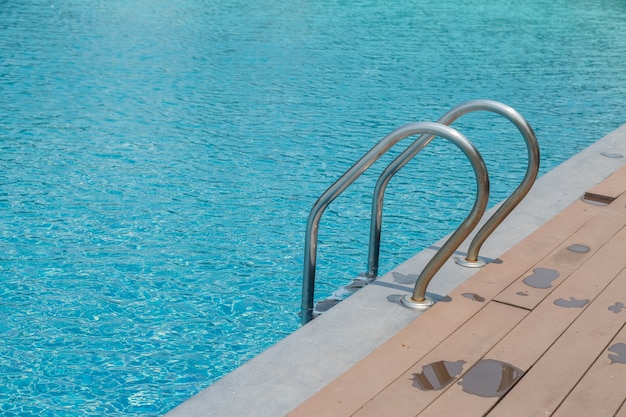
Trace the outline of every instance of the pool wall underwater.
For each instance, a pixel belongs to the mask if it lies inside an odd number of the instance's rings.
[[[443,242],[444,238],[317,318],[167,414],[166,417],[232,417],[241,416],[274,417],[286,414],[392,336],[421,313],[399,306],[398,298],[411,293],[416,277]],[[574,201],[582,197],[585,190],[595,185],[626,164],[626,123],[537,180],[526,198],[485,243],[480,255],[494,260]],[[441,298],[476,272],[474,268],[463,268],[449,260],[431,282],[428,293]],[[459,248],[460,253],[466,251],[472,235]]]

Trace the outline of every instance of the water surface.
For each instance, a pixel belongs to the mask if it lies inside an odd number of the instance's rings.
[[[437,119],[452,106],[477,97],[498,100],[513,106],[527,118],[538,135],[542,152],[542,174],[626,121],[626,7],[620,1],[444,1],[402,0],[364,1],[210,1],[192,0],[30,1],[0,0],[0,409],[3,415],[160,415],[298,328],[304,229],[308,212],[317,197],[380,138],[405,122]],[[469,164],[451,147],[437,140],[391,182],[385,207],[381,269],[388,270],[454,229],[472,205],[474,182]],[[321,222],[317,296],[323,298],[365,269],[371,185],[380,164],[331,206]],[[480,149],[491,173],[494,203],[506,197],[524,175],[526,150],[514,127],[492,115],[469,115],[456,124]]]

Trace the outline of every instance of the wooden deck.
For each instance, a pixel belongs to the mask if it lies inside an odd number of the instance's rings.
[[[437,304],[289,414],[290,417],[395,416],[626,416],[626,168],[622,168],[602,183],[585,193],[586,201],[578,200],[500,258],[502,262],[489,264],[450,294],[451,300]]]

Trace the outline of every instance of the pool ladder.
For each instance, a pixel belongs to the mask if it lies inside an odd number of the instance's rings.
[[[528,163],[525,176],[517,188],[501,205],[476,234],[471,243],[465,258],[455,258],[456,263],[465,267],[481,267],[486,263],[477,257],[484,242],[528,193],[538,175],[540,155],[536,136],[528,123],[516,110],[502,103],[490,100],[473,100],[458,105],[445,114],[436,122],[419,122],[409,123],[395,130],[383,138],[321,195],[311,210],[306,228],[301,317],[303,325],[313,319],[318,230],[321,217],[326,207],[385,153],[400,141],[414,135],[421,135],[386,167],[375,185],[371,216],[368,262],[368,267],[365,277],[373,281],[378,275],[384,193],[391,178],[436,137],[446,139],[458,147],[470,161],[476,178],[477,190],[475,201],[470,213],[429,262],[418,276],[412,295],[402,298],[402,304],[412,309],[426,309],[434,303],[426,294],[427,286],[436,273],[478,224],[486,209],[489,196],[489,182],[487,170],[481,155],[467,138],[449,125],[465,114],[477,111],[488,111],[503,116],[515,125],[525,139],[528,155]]]

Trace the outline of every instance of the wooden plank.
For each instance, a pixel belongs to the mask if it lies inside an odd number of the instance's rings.
[[[599,184],[593,187],[585,192],[585,198],[594,201],[610,203],[623,193],[626,189],[626,165],[615,172]]]
[[[523,372],[528,371],[550,347],[583,312],[583,308],[566,308],[555,305],[554,300],[570,300],[571,296],[578,300],[592,300],[598,296],[626,266],[626,260],[620,258],[626,245],[626,228],[624,228],[604,247],[590,260],[574,273],[543,302],[531,312],[508,334],[486,354],[485,358],[513,366]],[[467,394],[462,386],[456,385],[448,390],[427,408],[419,417],[425,417],[445,415],[483,415],[495,405],[499,397],[483,397]],[[613,262],[618,258],[622,262]],[[623,316],[626,320],[626,308]]]
[[[611,283],[585,310],[581,315],[524,376],[521,380],[495,407],[488,415],[494,417],[511,417],[533,415],[551,415],[574,387],[608,344],[624,326],[624,315],[615,314],[607,308],[617,301],[626,299],[626,270],[623,270]]]
[[[375,396],[449,335],[485,305],[466,298],[462,294],[478,294],[487,302],[496,295],[528,269],[557,247],[580,227],[596,215],[604,211],[605,207],[593,206],[577,200],[561,213],[550,220],[513,248],[501,256],[502,264],[491,263],[448,295],[453,299],[451,303],[439,303],[423,314],[395,335],[290,413],[290,417],[306,416],[329,417],[351,416],[365,403]]]
[[[524,274],[523,276],[494,298],[497,301],[529,309],[533,309],[575,270],[589,259],[619,230],[626,225],[626,208],[621,210],[607,210],[597,215],[584,225],[564,242],[551,254]]]
[[[592,416],[613,416],[620,408],[626,399],[626,327],[610,342],[608,348],[599,357],[587,373],[553,415],[553,417]],[[621,310],[617,308],[611,310],[615,314],[621,314],[626,316],[626,309]]]
[[[412,367],[401,375],[391,384],[356,413],[354,417],[377,417],[387,415],[413,417],[441,394],[449,384],[453,383],[455,376],[459,376],[465,363],[474,363],[525,316],[529,312],[525,310],[497,303],[488,303],[485,307],[432,351],[421,359]],[[437,377],[427,377],[430,372],[434,373]],[[429,338],[428,334],[421,334],[425,338]],[[441,380],[448,376],[453,379]],[[463,345],[463,349],[458,348]]]

